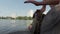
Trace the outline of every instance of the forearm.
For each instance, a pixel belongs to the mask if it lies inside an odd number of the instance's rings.
[[[59,0],[47,0],[49,1],[45,0],[41,2],[33,1],[26,1],[23,3],[31,3],[37,6],[42,5],[54,5],[59,4]]]
[[[46,10],[46,5],[42,5],[44,6],[40,9],[42,13],[43,12]]]
[[[54,1],[46,2],[41,2],[33,1],[35,2],[30,2],[36,5],[54,5],[58,4],[59,1],[56,1],[52,2]]]

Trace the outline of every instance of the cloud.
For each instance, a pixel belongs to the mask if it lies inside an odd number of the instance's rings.
[[[10,17],[16,18],[16,13],[12,13]]]
[[[33,17],[33,13],[34,13],[32,9],[28,11],[27,16],[29,17]]]

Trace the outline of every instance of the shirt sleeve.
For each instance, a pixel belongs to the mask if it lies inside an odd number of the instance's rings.
[[[59,15],[57,14],[59,14],[55,9],[51,9],[47,15],[45,17],[42,22],[41,29],[42,32],[45,32],[51,30],[53,27],[54,29],[55,24],[59,23],[58,22],[57,20],[59,19]]]

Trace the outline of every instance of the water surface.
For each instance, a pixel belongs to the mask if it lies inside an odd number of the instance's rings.
[[[0,19],[0,34],[5,34],[18,31],[28,31],[28,28],[27,28],[32,22],[32,20],[10,20]]]

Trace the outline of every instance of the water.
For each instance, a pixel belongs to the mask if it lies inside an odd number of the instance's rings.
[[[5,34],[18,31],[28,31],[28,28],[27,28],[32,22],[32,20],[8,20],[0,19],[0,34]]]

